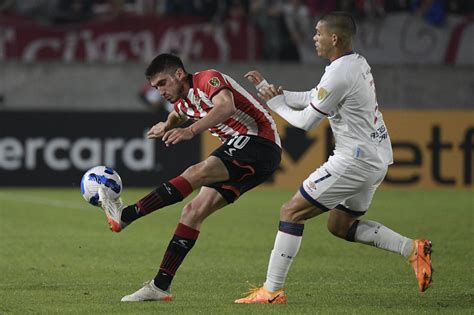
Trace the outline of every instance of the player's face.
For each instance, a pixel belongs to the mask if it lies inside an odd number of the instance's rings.
[[[329,58],[330,52],[333,48],[333,35],[330,31],[327,23],[323,21],[319,21],[316,26],[315,29],[316,32],[313,38],[318,56],[325,58]]]
[[[178,77],[175,72],[161,72],[156,74],[150,78],[150,84],[154,87],[159,91],[161,96],[165,98],[168,102],[174,103],[183,97],[183,91],[184,89],[182,81]]]

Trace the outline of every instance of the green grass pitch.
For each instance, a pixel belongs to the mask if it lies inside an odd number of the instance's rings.
[[[413,272],[401,256],[359,244],[345,242],[330,235],[326,228],[327,214],[307,222],[301,249],[290,271],[286,289],[289,299],[288,305],[233,305],[233,300],[242,296],[250,285],[264,282],[267,263],[276,232],[280,205],[292,195],[293,191],[256,190],[246,194],[236,203],[217,212],[204,223],[199,240],[179,270],[172,287],[175,300],[170,303],[121,303],[119,298],[140,288],[143,282],[153,278],[178,220],[182,203],[159,211],[137,221],[120,234],[108,231],[104,213],[84,202],[78,189],[0,189],[0,314],[107,314],[133,314],[165,312],[169,314],[319,314],[474,314],[474,261],[473,257],[474,235],[473,229],[474,195],[472,191],[378,191],[366,218],[378,221],[409,237],[429,237],[434,244],[433,263],[435,270],[433,286],[423,294],[419,293]],[[142,189],[127,189],[124,194],[125,201],[132,202],[149,191]]]

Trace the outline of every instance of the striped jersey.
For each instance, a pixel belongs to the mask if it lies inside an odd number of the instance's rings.
[[[220,138],[222,142],[231,137],[237,135],[249,135],[261,137],[275,143],[281,147],[281,143],[275,122],[266,108],[259,103],[256,99],[234,80],[227,75],[211,69],[195,73],[192,77],[192,85],[188,93],[187,98],[178,100],[174,105],[175,111],[181,116],[196,121],[206,116],[207,114],[214,106],[211,100],[213,96],[223,89],[227,89],[231,91],[233,95],[236,111],[232,116],[225,121],[209,129],[212,134]]]

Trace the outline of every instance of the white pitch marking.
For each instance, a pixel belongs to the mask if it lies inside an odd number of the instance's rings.
[[[47,199],[48,198],[37,197],[31,196],[24,194],[12,193],[8,193],[0,192],[0,200],[5,200],[23,203],[37,204],[55,207],[61,208],[78,209],[82,210],[87,209],[86,204],[82,205],[78,203],[74,203],[63,201]]]

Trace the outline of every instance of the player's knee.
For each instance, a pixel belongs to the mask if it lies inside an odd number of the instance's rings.
[[[198,207],[191,202],[187,204],[186,204],[182,211],[182,213],[181,218],[186,220],[188,222],[192,222],[199,221],[201,216],[201,214]]]
[[[186,222],[199,223],[203,222],[207,215],[206,214],[206,207],[208,207],[208,204],[198,202],[194,200],[186,204],[182,210],[181,218]]]
[[[288,202],[287,202],[283,204],[282,205],[280,208],[280,218],[285,221],[290,221],[288,220],[289,214],[289,207],[287,206]]]
[[[192,217],[193,213],[193,209],[191,201],[190,203],[187,203],[182,210],[182,215],[180,216],[187,218]]]
[[[288,201],[281,206],[280,211],[280,218],[282,221],[289,222],[301,222],[299,221],[305,220],[304,219],[300,213],[293,207],[291,201]]]

